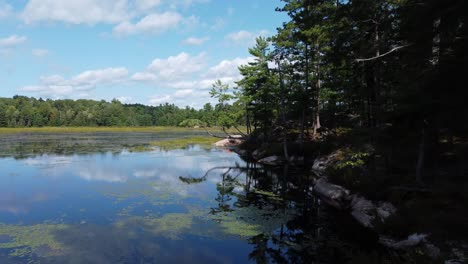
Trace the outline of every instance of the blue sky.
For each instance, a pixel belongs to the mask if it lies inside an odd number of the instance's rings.
[[[154,105],[166,102],[198,108],[207,102],[213,102],[208,93],[213,82],[218,79],[232,84],[240,78],[236,67],[251,60],[246,49],[252,46],[256,35],[271,36],[287,18],[285,14],[275,12],[275,8],[283,4],[279,0],[79,0],[0,0],[0,97],[11,97],[17,94],[45,98],[57,98],[109,100],[116,98],[125,103],[139,103]]]

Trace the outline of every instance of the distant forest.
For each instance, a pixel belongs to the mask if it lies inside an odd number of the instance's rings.
[[[179,126],[212,126],[216,125],[216,109],[210,104],[205,104],[203,108],[199,110],[190,107],[180,108],[172,104],[162,104],[158,106],[147,106],[139,104],[122,104],[119,100],[114,100],[110,102],[89,100],[53,100],[49,99],[45,100],[21,96],[15,96],[12,98],[0,98],[0,127],[32,127],[55,126]]]

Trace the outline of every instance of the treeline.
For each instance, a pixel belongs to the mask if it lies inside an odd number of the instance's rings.
[[[199,110],[190,107],[180,108],[172,104],[162,104],[158,106],[147,106],[139,104],[123,104],[116,99],[111,102],[88,100],[64,100],[38,99],[22,96],[15,96],[12,98],[0,98],[0,127],[32,127],[55,126],[179,126],[215,126],[217,121],[217,109],[210,104],[205,104],[203,108]]]

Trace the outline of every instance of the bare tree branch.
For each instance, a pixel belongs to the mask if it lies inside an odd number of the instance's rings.
[[[364,62],[368,61],[375,60],[388,55],[394,52],[407,47],[413,45],[411,44],[407,44],[409,45],[405,45],[396,47],[389,51],[381,55],[375,57],[363,59],[357,59],[354,61],[359,62]]]
[[[211,136],[216,138],[225,139],[226,137],[219,136],[215,135],[208,131],[209,130],[205,128],[205,131]]]

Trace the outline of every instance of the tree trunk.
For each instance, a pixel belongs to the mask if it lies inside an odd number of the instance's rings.
[[[424,126],[422,129],[421,140],[419,145],[418,156],[417,164],[416,169],[416,181],[417,183],[422,185],[423,183],[423,172],[425,156],[426,134],[426,121],[424,121]]]
[[[284,83],[281,66],[281,57],[280,60],[277,61],[279,77],[281,92],[282,96],[281,103],[281,112],[283,127],[283,150],[285,159],[289,162],[288,146],[287,139],[287,127],[286,121],[287,123],[285,111],[286,107],[285,105],[286,97],[286,92],[285,88]]]
[[[320,58],[317,63],[317,82],[316,101],[314,126],[313,131],[314,137],[316,137],[319,128],[320,129],[321,128],[320,117],[320,99],[321,83]],[[317,53],[319,49],[317,47]],[[320,56],[320,55],[321,54],[317,55]]]

